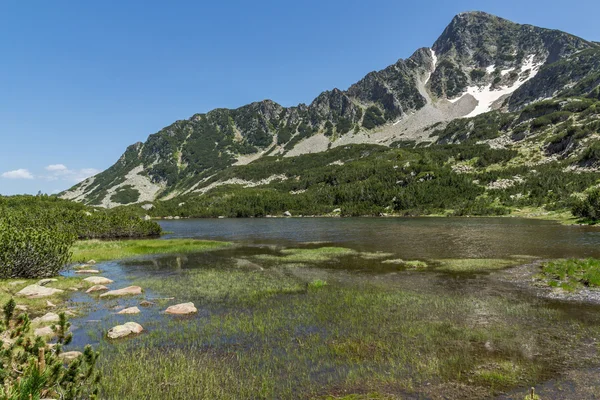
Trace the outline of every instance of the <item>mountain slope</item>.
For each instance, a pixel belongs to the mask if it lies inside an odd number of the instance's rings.
[[[532,102],[559,96],[584,96],[597,90],[600,79],[600,53],[598,44],[558,31],[518,24],[481,12],[458,14],[431,48],[419,49],[410,57],[379,71],[372,72],[345,91],[336,89],[322,93],[309,105],[302,104],[287,109],[268,99],[232,110],[218,109],[177,122],[150,136],[146,142],[133,144],[112,167],[64,192],[61,197],[107,207],[206,193],[206,182],[235,165],[243,165],[267,156],[291,157],[352,144],[370,143],[388,146],[399,141],[418,144],[461,142],[458,138],[444,136],[440,133],[452,121],[462,117],[476,117],[489,111],[518,112]],[[441,138],[431,135],[438,132]]]

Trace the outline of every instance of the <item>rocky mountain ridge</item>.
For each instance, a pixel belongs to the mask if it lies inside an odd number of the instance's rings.
[[[455,120],[465,117],[473,118],[490,111],[515,112],[536,101],[563,96],[589,96],[600,84],[600,48],[597,44],[563,32],[519,24],[481,12],[470,12],[457,15],[431,48],[420,48],[410,57],[379,71],[372,72],[344,91],[335,89],[321,93],[311,104],[286,108],[270,100],[253,103],[233,110],[218,109],[177,122],[150,136],[146,142],[133,144],[112,167],[62,193],[61,197],[105,207],[173,198],[178,196],[204,193],[199,189],[217,173],[235,165],[244,165],[266,156],[291,157],[351,144],[371,143],[389,146],[400,141],[423,146],[449,140],[431,135],[440,132]]]

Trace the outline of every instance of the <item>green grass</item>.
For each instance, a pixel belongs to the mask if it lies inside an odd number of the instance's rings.
[[[76,242],[72,249],[73,253],[72,260],[83,262],[92,259],[99,261],[122,259],[146,255],[200,252],[220,249],[231,245],[231,243],[225,242],[187,239],[170,239],[166,240],[156,239],[147,239],[143,240],[105,241],[94,240]]]
[[[452,272],[468,272],[491,271],[516,266],[521,264],[526,260],[518,258],[513,258],[511,259],[443,259],[433,260],[437,265],[437,270]]]
[[[287,249],[281,250],[281,255],[264,254],[255,256],[256,259],[268,261],[276,261],[290,263],[300,263],[304,262],[309,263],[315,263],[329,261],[341,257],[353,255],[358,255],[359,253],[351,249],[339,247],[319,247],[321,248],[309,249],[302,248],[292,249]]]
[[[558,287],[570,291],[585,287],[600,287],[600,260],[590,258],[588,259],[568,259],[549,262],[542,265],[542,276],[550,287]]]

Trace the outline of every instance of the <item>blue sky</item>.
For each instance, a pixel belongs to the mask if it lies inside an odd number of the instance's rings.
[[[435,0],[409,2],[396,0],[371,2],[350,0],[258,1],[110,1],[7,1],[0,2],[0,194],[54,192],[68,188],[82,178],[113,165],[129,144],[146,139],[148,135],[177,120],[218,107],[234,108],[250,102],[268,98],[287,106],[303,102],[308,103],[322,91],[336,87],[344,89],[370,71],[383,68],[419,48],[430,47],[454,15],[462,11],[482,10],[519,22],[563,30],[591,40],[600,41],[600,2],[581,0],[573,7],[563,1],[446,1]]]

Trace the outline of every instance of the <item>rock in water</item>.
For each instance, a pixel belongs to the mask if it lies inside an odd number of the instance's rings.
[[[143,331],[143,327],[139,324],[134,322],[128,322],[122,325],[118,325],[110,329],[107,334],[108,338],[113,339],[121,338],[128,336],[132,334],[137,334]]]
[[[79,274],[95,274],[99,273],[99,271],[95,269],[86,269],[82,270],[77,270],[76,273]]]
[[[139,314],[140,312],[139,308],[137,307],[128,307],[130,308],[126,308],[118,312],[118,314]]]
[[[37,336],[49,338],[53,337],[57,334],[56,333],[51,327],[48,326],[40,328],[34,330],[34,335]]]
[[[101,291],[109,290],[109,288],[103,285],[95,285],[86,290],[86,293],[91,293]]]
[[[32,321],[32,323],[37,324],[52,323],[59,322],[60,318],[58,314],[50,312],[41,317],[35,318]]]
[[[131,286],[124,288],[110,291],[103,294],[99,296],[103,298],[106,297],[117,297],[131,295],[137,295],[142,293],[142,291],[141,287],[137,286]]]
[[[150,307],[155,305],[155,303],[145,300],[140,303],[140,306],[145,307]]]
[[[197,312],[197,310],[193,303],[189,302],[190,303],[184,303],[171,306],[166,309],[165,313],[169,314],[180,315],[185,315],[195,313]]]
[[[46,287],[34,284],[35,285],[30,285],[24,288],[20,291],[16,293],[16,297],[17,296],[32,298],[38,298],[51,296],[63,292],[63,290]]]
[[[73,361],[82,355],[82,353],[78,351],[70,351],[68,352],[64,352],[59,354],[59,359],[67,363]]]
[[[96,276],[92,276],[84,279],[82,279],[86,282],[87,282],[91,283],[95,285],[104,285],[109,284],[115,282],[112,280],[104,277]]]

